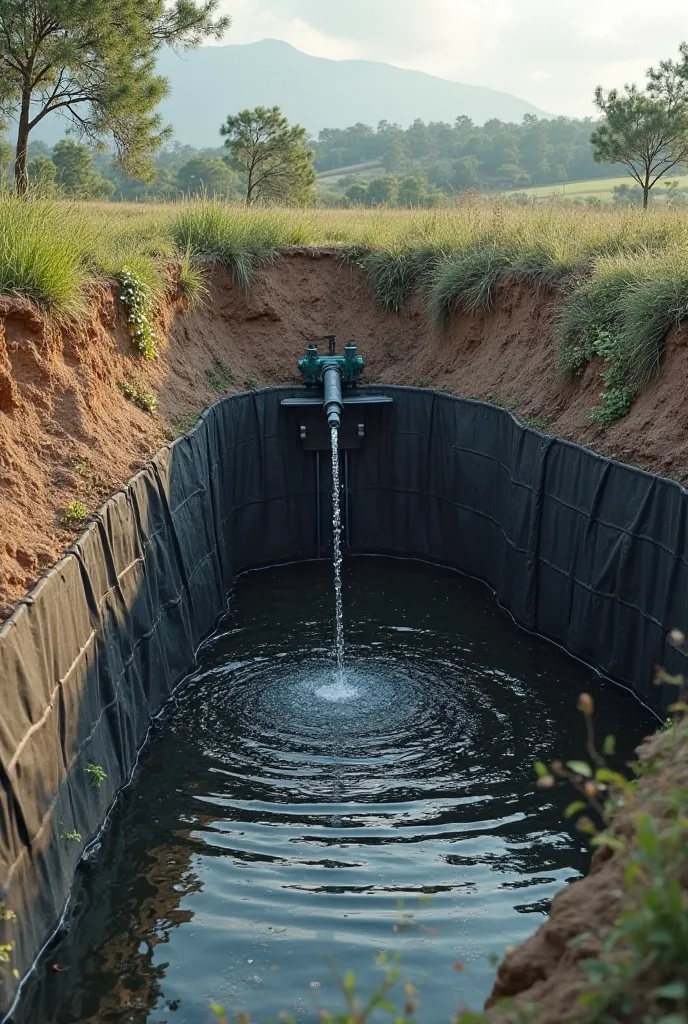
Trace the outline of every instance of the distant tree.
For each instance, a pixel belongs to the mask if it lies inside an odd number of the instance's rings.
[[[114,185],[95,171],[91,154],[87,147],[69,139],[63,139],[52,150],[52,162],[56,170],[54,178],[61,191],[67,195],[85,199],[109,198],[114,190]]]
[[[681,64],[668,60],[661,62],[658,68],[650,68],[647,73],[648,81],[644,93],[634,85],[626,85],[623,94],[614,89],[606,96],[600,86],[596,90],[595,101],[598,108],[605,116],[603,123],[592,133],[591,140],[596,161],[620,163],[626,168],[642,190],[643,207],[647,208],[651,190],[664,175],[688,158],[688,45],[683,43],[680,50],[683,59]]]
[[[346,190],[345,195],[346,198],[351,205],[367,205],[368,201],[368,185],[360,181],[353,184]]]
[[[480,184],[480,170],[478,160],[474,157],[464,157],[457,161],[453,168],[452,183],[454,191],[459,192],[478,188]]]
[[[382,162],[384,167],[387,172],[394,174],[401,172],[407,167],[408,163],[403,133],[399,135],[390,133],[383,145]]]
[[[428,180],[426,175],[418,173],[404,177],[399,183],[398,194],[398,201],[399,205],[407,207],[418,207],[422,206],[427,202],[428,196]]]
[[[28,162],[28,171],[29,181],[31,189],[39,193],[53,192],[55,186],[55,182],[57,170],[56,166],[50,158],[44,155],[38,155]]]
[[[313,201],[316,175],[313,164],[314,153],[306,145],[306,130],[298,125],[292,125],[276,106],[271,108],[258,107],[253,110],[245,110],[234,116],[229,116],[220,130],[230,154],[230,165],[244,176],[246,204],[250,205],[258,201],[301,203]]]
[[[398,198],[399,182],[394,176],[381,176],[371,180],[368,186],[368,193],[367,198],[368,204],[372,206],[385,205],[395,205]]]
[[[210,196],[220,196],[227,197],[231,194],[236,192],[237,179],[234,173],[224,161],[216,158],[204,158],[198,157],[190,160],[181,167],[177,174],[177,183],[180,190],[186,194],[193,195],[206,194]]]
[[[92,142],[113,139],[119,157],[132,174],[151,174],[150,157],[167,133],[155,108],[167,92],[167,81],[155,73],[157,52],[166,44],[184,47],[196,46],[207,36],[221,37],[229,23],[228,18],[213,18],[221,0],[109,0],[0,0],[0,111],[16,117],[18,126],[15,167],[16,187],[21,194],[28,186],[28,144],[31,131],[52,111],[69,117],[77,131]]]

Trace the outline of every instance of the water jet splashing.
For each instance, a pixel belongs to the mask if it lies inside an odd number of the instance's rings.
[[[344,636],[341,570],[342,559],[341,554],[341,519],[340,486],[339,450],[338,441],[338,427],[331,427],[331,436],[333,496],[333,551],[335,602],[335,622],[336,628],[335,647],[337,666],[337,682],[342,688],[344,684]]]

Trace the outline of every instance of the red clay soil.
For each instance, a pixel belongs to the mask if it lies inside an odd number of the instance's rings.
[[[349,270],[333,253],[294,251],[277,265],[262,272],[247,295],[237,288],[226,271],[214,271],[204,307],[190,314],[173,286],[158,313],[159,358],[145,361],[133,352],[114,284],[105,282],[92,292],[90,315],[77,325],[52,326],[25,300],[0,296],[0,623],[72,540],[77,530],[64,524],[64,507],[78,499],[93,513],[106,496],[123,484],[164,441],[189,428],[191,419],[222,392],[297,380],[296,364],[308,340],[334,331],[342,341],[353,338],[368,361],[368,381],[430,386],[472,397],[498,399],[522,417],[544,420],[550,431],[626,461],[678,476],[688,473],[688,425],[683,382],[688,378],[688,333],[679,330],[670,336],[661,374],[636,402],[628,417],[609,428],[590,424],[588,416],[600,393],[599,367],[593,367],[575,384],[565,383],[556,375],[553,319],[557,306],[557,294],[518,285],[500,288],[493,312],[475,317],[457,312],[441,338],[430,330],[419,299],[411,300],[402,316],[382,314],[358,272]],[[571,934],[590,929],[591,916],[603,927],[616,910],[613,866],[598,861],[591,876],[557,896],[553,917],[500,971],[497,994],[527,992],[531,985],[550,1008],[541,1020],[562,1020],[582,977],[564,943]],[[122,379],[158,394],[158,411],[154,416],[138,409],[121,391]]]

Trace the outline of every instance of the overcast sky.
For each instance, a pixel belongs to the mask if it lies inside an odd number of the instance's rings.
[[[680,41],[688,40],[688,3],[684,0],[665,0],[649,5],[646,0],[223,0],[223,8],[233,16],[234,24],[225,42],[246,43],[268,37],[282,39],[309,53],[335,59],[358,58],[383,61],[471,84],[484,85],[513,93],[549,111],[574,116],[593,114],[592,94],[597,83],[609,88],[630,81],[643,82],[646,68],[664,57],[676,57]]]

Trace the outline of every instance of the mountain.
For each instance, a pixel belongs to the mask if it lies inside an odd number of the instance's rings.
[[[507,93],[438,78],[422,72],[402,69],[382,63],[358,60],[337,61],[310,56],[279,40],[267,40],[247,45],[209,46],[180,56],[168,50],[161,57],[158,68],[169,80],[172,92],[160,107],[166,121],[173,124],[177,140],[198,147],[219,144],[219,128],[228,114],[259,105],[278,105],[290,120],[305,126],[312,135],[324,128],[342,128],[361,122],[375,126],[382,119],[407,126],[416,120],[453,122],[458,115],[466,115],[479,125],[492,118],[520,122],[525,113],[548,116],[530,104]]]
[[[492,119],[520,122],[525,113],[549,116],[529,103],[510,94],[442,79],[422,72],[407,70],[378,62],[353,60],[337,61],[310,56],[279,40],[265,40],[251,44],[204,47],[181,55],[170,50],[163,51],[158,62],[159,71],[169,79],[170,94],[160,107],[165,122],[173,125],[175,139],[198,148],[222,145],[218,130],[228,115],[248,107],[279,105],[291,122],[303,125],[314,136],[323,128],[343,128],[361,122],[374,126],[383,119],[406,127],[415,120],[453,122],[459,114],[468,116],[478,125]],[[67,122],[52,114],[40,124],[31,137],[53,144],[63,136]]]

